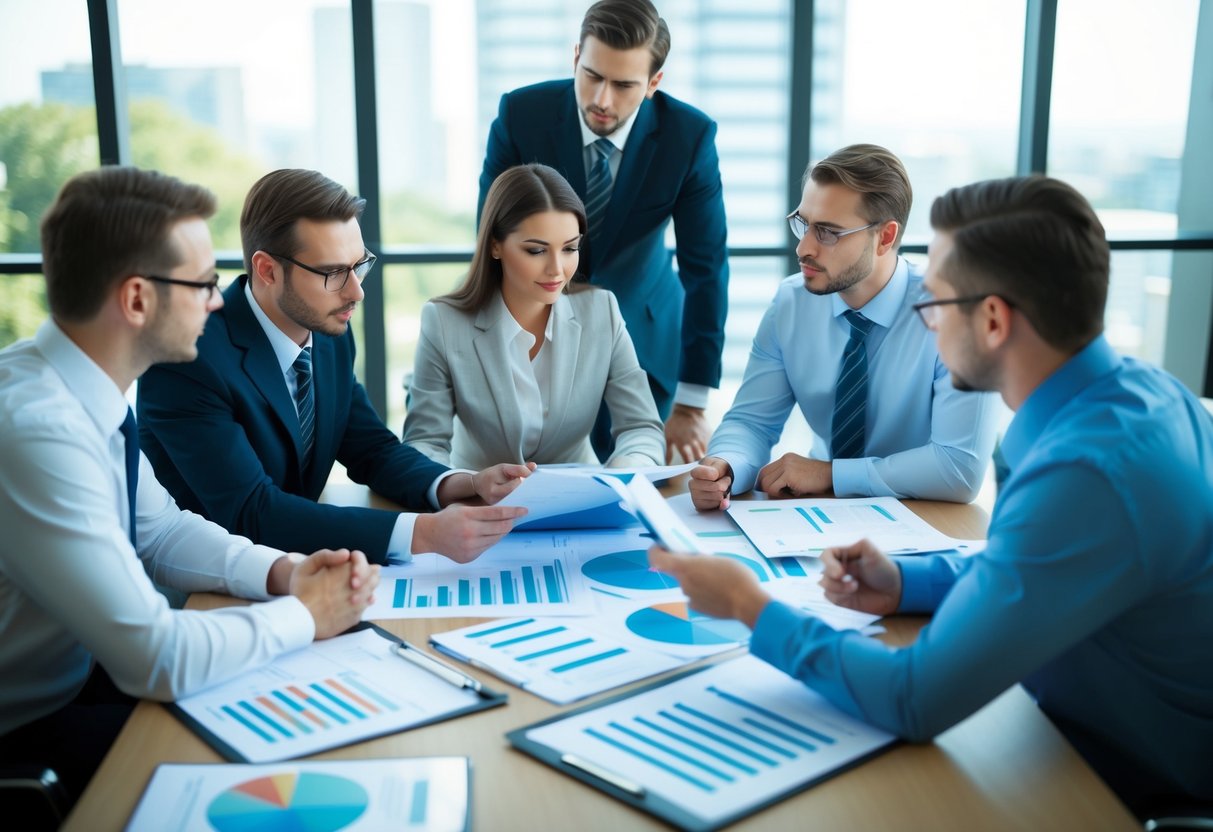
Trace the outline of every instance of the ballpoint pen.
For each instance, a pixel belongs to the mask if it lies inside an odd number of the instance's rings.
[[[491,674],[517,687],[525,689],[531,682],[528,678],[518,675],[511,674],[478,659],[463,655],[435,641],[431,641],[431,645],[437,650],[455,659],[466,663],[473,667]]]
[[[438,659],[405,642],[400,642],[393,645],[393,652],[400,657],[444,679],[457,687],[472,690],[479,693],[483,687],[479,681],[462,673],[457,669]]]

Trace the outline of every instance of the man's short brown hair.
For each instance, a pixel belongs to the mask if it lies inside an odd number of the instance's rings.
[[[899,225],[898,235],[894,245],[899,244],[904,232],[912,204],[912,188],[907,172],[899,158],[883,147],[872,144],[854,144],[836,151],[806,170],[805,183],[811,180],[819,185],[838,184],[861,195],[860,215],[871,223],[895,220]]]
[[[593,37],[612,49],[625,50],[647,47],[651,55],[650,79],[662,68],[670,50],[670,35],[668,27],[649,0],[600,0],[588,9],[583,19],[579,43],[583,49],[587,37]]]
[[[209,190],[158,172],[128,167],[108,166],[76,175],[65,184],[41,221],[42,256],[48,303],[52,316],[61,321],[76,322],[91,320],[103,306],[106,296],[117,283],[133,275],[165,274],[183,263],[183,256],[170,239],[173,227],[180,221],[193,218],[208,219],[216,209],[215,197]]]
[[[353,196],[340,184],[316,171],[301,169],[280,169],[267,174],[255,183],[246,198],[241,214],[240,225],[245,271],[252,273],[251,257],[258,251],[292,258],[300,248],[295,231],[296,222],[301,219],[344,222],[360,216],[366,204],[365,199]]]

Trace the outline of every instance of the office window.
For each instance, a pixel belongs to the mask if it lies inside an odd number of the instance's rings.
[[[5,66],[0,75],[0,252],[36,255],[40,251],[39,222],[62,184],[74,174],[98,166],[99,152],[91,77],[92,68],[87,14],[83,4],[69,0],[24,0],[5,5],[0,34],[0,52]],[[0,347],[32,334],[46,316],[43,280],[39,274],[0,275]],[[87,90],[77,90],[70,100],[64,99],[60,75],[69,66],[90,78]]]
[[[217,249],[234,252],[240,249],[238,225],[240,210],[249,187],[263,174],[280,167],[315,168],[352,189],[356,183],[350,20],[349,5],[328,0],[215,0],[205,7],[148,0],[120,0],[118,9],[128,100],[133,163],[158,169],[211,188],[219,197],[219,211],[210,224]]]
[[[929,236],[929,211],[932,200],[952,186],[1015,173],[1026,9],[1023,0],[926,0],[914,3],[892,3],[881,0],[821,0],[816,4],[811,159],[818,159],[841,146],[866,141],[887,147],[905,163],[914,191],[914,204],[906,230],[907,242],[924,242]]]

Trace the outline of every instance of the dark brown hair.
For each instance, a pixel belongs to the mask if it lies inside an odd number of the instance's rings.
[[[931,212],[932,228],[952,235],[953,249],[937,271],[961,295],[997,294],[1024,314],[1038,333],[1051,347],[1075,353],[1102,332],[1110,268],[1110,252],[1103,227],[1088,201],[1073,187],[1054,178],[1037,175],[984,181],[952,189],[934,201]]]
[[[131,275],[164,274],[181,265],[182,257],[170,238],[173,227],[180,221],[193,218],[208,219],[216,209],[215,197],[209,190],[154,171],[126,167],[108,166],[76,175],[65,184],[41,221],[42,256],[49,309],[56,319],[71,322],[90,321],[101,308],[110,289]]]
[[[668,27],[649,0],[600,0],[589,8],[583,18],[580,35],[580,44],[583,49],[587,37],[593,37],[607,46],[617,50],[629,50],[647,46],[651,55],[650,78],[662,68],[670,50],[670,35]]]
[[[821,185],[839,184],[862,195],[860,214],[869,222],[897,221],[899,225],[898,236],[893,245],[899,244],[905,229],[912,204],[912,189],[908,175],[900,159],[885,148],[872,144],[854,144],[836,151],[810,167],[805,176],[805,183],[809,180]]]
[[[299,245],[295,232],[295,223],[301,219],[344,222],[361,215],[366,203],[365,199],[353,196],[341,185],[316,171],[301,169],[280,169],[266,175],[256,182],[246,197],[241,216],[240,225],[245,271],[252,272],[251,259],[258,250],[291,258],[299,251]]]
[[[467,311],[481,310],[500,289],[503,276],[501,262],[492,257],[492,243],[503,241],[528,218],[536,214],[549,211],[571,213],[576,216],[580,233],[584,236],[587,226],[583,203],[570,184],[554,169],[545,165],[533,163],[509,168],[498,176],[488,191],[482,211],[476,245],[468,275],[451,294],[434,299]]]

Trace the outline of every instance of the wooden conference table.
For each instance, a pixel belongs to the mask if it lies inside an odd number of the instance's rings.
[[[976,830],[1132,830],[1142,828],[1017,685],[974,715],[925,745],[900,745],[866,763],[747,818],[732,828],[750,830]],[[510,694],[507,706],[319,754],[310,759],[358,759],[421,756],[465,755],[472,761],[473,821],[476,829],[539,832],[577,828],[579,832],[666,829],[663,823],[509,748],[504,733],[555,714],[563,709],[466,666],[463,670]],[[140,703],[62,829],[92,832],[124,828],[157,764],[222,762],[220,757],[158,703]],[[987,516],[976,506],[911,501],[906,504],[936,528],[960,538],[984,538]],[[428,645],[429,634],[474,624],[475,618],[379,621],[385,628],[417,645]],[[882,639],[891,644],[911,643],[926,618],[888,618]],[[242,602],[210,594],[192,597],[190,608],[207,609]],[[378,499],[347,485],[335,501],[378,505]]]

